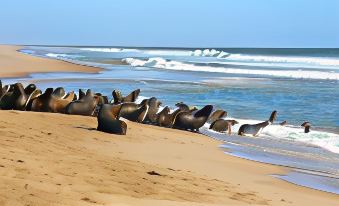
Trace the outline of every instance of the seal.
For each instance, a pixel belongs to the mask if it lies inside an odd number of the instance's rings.
[[[188,111],[193,112],[198,110],[197,107],[193,106],[189,106],[186,104],[182,102],[179,102],[174,105],[177,107],[182,111]]]
[[[166,124],[166,123],[170,113],[170,110],[168,106],[166,106],[162,111],[158,113],[157,118],[157,124],[158,126],[167,127],[165,126],[169,124]]]
[[[288,122],[286,120],[284,121],[278,124],[281,126],[285,126]]]
[[[94,95],[98,96],[99,100],[98,106],[99,105],[108,104],[109,103],[108,98],[108,97],[101,94],[102,93],[97,93]]]
[[[26,111],[31,111],[32,104],[33,100],[41,95],[42,95],[42,91],[38,89],[37,89],[33,91],[30,95],[26,103],[25,108]]]
[[[73,101],[75,94],[73,91],[71,92],[70,92],[63,98],[59,98],[58,96],[54,96],[52,95],[51,99],[49,101],[49,111],[53,113],[66,113],[66,109],[69,104]]]
[[[25,94],[29,96],[34,92],[37,88],[35,84],[30,84],[26,86],[24,90]]]
[[[194,114],[193,114],[190,112],[180,112],[177,116],[174,123],[173,128],[188,130],[195,131],[199,131],[199,128],[203,126],[207,121],[211,113],[212,113],[213,107],[212,105],[207,105],[200,110],[199,110]]]
[[[2,87],[2,82],[0,79],[0,100],[1,98],[5,92],[3,86]]]
[[[157,114],[162,103],[157,98],[153,97],[147,100],[144,100],[144,102],[147,102],[148,106],[148,110],[146,114],[146,116],[143,122],[145,123],[156,124],[157,122],[158,115]]]
[[[89,91],[88,89],[85,96],[84,96],[79,100],[74,101],[67,105],[65,114],[78,115],[89,116],[93,116],[94,113],[97,105],[99,101],[99,97],[95,96],[93,92],[89,89]]]
[[[177,116],[180,112],[184,112],[180,109],[176,109],[172,114],[167,106],[159,113],[158,114],[157,121],[157,125],[163,127],[172,128],[174,123]]]
[[[125,103],[130,102],[135,102],[138,97],[140,93],[140,89],[139,89],[132,91],[130,94],[125,97],[123,97],[120,91],[116,90],[115,89],[112,93],[113,99],[112,103],[115,104]]]
[[[52,97],[56,98],[60,98],[60,99],[64,97],[65,97],[66,93],[63,87],[59,87],[55,89],[52,94]]]
[[[100,131],[113,134],[125,135],[127,131],[127,124],[123,121],[119,120],[118,114],[120,113],[121,105],[117,105],[103,104],[102,106],[101,104],[97,117],[98,125],[97,130]]]
[[[54,91],[53,88],[47,88],[44,93],[34,98],[32,98],[31,103],[28,103],[26,110],[30,111],[41,112],[50,112],[49,107],[49,102],[52,97],[53,91]]]
[[[0,80],[0,101],[2,97],[6,95],[5,94],[9,92],[13,92],[13,87],[10,86],[12,85],[6,85],[3,87],[2,88],[2,83]]]
[[[218,132],[226,132],[227,130],[228,134],[231,134],[231,130],[232,126],[235,126],[233,125],[240,123],[235,120],[229,120],[219,119],[215,121],[210,125],[209,129],[211,129]]]
[[[212,122],[212,123],[219,119],[221,119],[227,117],[227,112],[223,110],[217,110],[213,112],[209,118],[208,122]]]
[[[148,101],[143,100],[140,104],[138,104],[130,102],[125,103],[115,106],[119,106],[121,107],[120,111],[118,115],[119,118],[122,117],[131,121],[138,122],[140,123],[144,121],[148,112],[149,108]]]
[[[270,116],[269,120],[256,124],[247,124],[241,125],[241,126],[238,131],[238,135],[244,136],[245,135],[251,135],[255,136],[259,135],[264,128],[269,125],[273,123],[276,118],[277,112],[278,111],[273,111]]]
[[[12,85],[11,84],[9,91],[4,94],[0,101],[0,108],[4,110],[12,110],[10,109],[19,110],[25,110],[25,106],[28,99],[28,97],[25,93],[23,85],[20,83],[16,83]]]
[[[82,98],[86,96],[86,93],[81,89],[79,89],[78,101],[79,100],[83,99]]]
[[[307,122],[305,122],[300,126],[304,127],[304,133],[309,133],[310,132],[311,124],[310,123],[306,121]]]

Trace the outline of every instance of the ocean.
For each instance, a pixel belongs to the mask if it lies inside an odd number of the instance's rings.
[[[247,159],[273,164],[282,165],[292,168],[289,174],[277,177],[296,184],[339,194],[339,49],[274,49],[252,48],[215,48],[211,49],[199,48],[134,48],[112,47],[62,47],[26,46],[20,52],[47,58],[59,59],[64,61],[103,68],[104,70],[98,74],[76,73],[60,73],[34,74],[24,78],[6,79],[3,83],[10,83],[15,81],[34,82],[42,88],[62,86],[69,90],[74,90],[90,88],[109,96],[114,89],[120,89],[124,95],[140,87],[142,97],[139,99],[155,96],[163,102],[163,106],[167,105],[174,109],[174,104],[181,101],[199,107],[209,104],[214,105],[216,109],[225,109],[228,113],[227,119],[235,119],[240,123],[232,128],[234,135],[228,135],[210,131],[208,123],[201,129],[201,133],[224,142],[221,148],[228,154]],[[267,120],[274,109],[278,111],[276,123],[266,127],[258,137],[240,137],[235,134],[242,123],[256,123]],[[310,133],[305,134],[300,125],[305,121],[309,121],[312,125]],[[289,122],[285,127],[278,124],[283,121]]]

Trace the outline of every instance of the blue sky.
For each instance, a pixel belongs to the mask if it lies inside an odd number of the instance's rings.
[[[32,0],[28,1],[16,0],[0,0],[0,44],[38,44],[61,45],[105,45],[128,46],[201,47],[339,47],[339,0],[204,0],[96,0],[56,0],[52,1],[42,0]]]

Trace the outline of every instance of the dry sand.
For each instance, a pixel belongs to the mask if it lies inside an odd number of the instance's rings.
[[[91,67],[85,67],[80,65],[72,64],[67,62],[44,58],[36,57],[18,52],[16,51],[23,47],[19,46],[0,45],[0,77],[12,77],[25,76],[30,73],[57,72],[85,72],[94,73],[99,71],[102,69]]]
[[[11,111],[0,111],[0,205],[10,206],[23,205],[27,206],[72,205],[113,205],[120,206],[133,205],[137,206],[162,205],[292,205],[300,206],[305,205],[338,205],[339,197],[336,195],[297,186],[275,178],[269,175],[287,173],[286,168],[249,161],[226,155],[218,147],[221,143],[205,136],[188,132],[128,122],[127,136],[120,136],[103,133],[95,130],[97,123],[95,118],[57,114]],[[68,68],[71,64],[58,61],[49,60],[55,65],[61,64]],[[91,68],[81,67],[84,71]],[[26,62],[30,59],[26,54]],[[1,73],[4,68],[0,66]],[[22,73],[18,68],[17,73]]]

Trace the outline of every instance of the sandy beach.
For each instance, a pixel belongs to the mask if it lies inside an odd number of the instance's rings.
[[[227,155],[219,148],[220,142],[199,134],[183,131],[139,124],[127,121],[128,127],[126,136],[112,135],[96,131],[97,118],[56,114],[14,111],[0,111],[0,205],[12,206],[19,205],[120,205],[252,205],[337,205],[339,196],[295,185],[270,176],[276,174],[287,174],[287,168],[254,162]],[[35,72],[73,71],[78,72],[98,72],[98,69],[72,64],[66,62],[30,56],[16,52],[21,47],[15,46],[0,46],[0,77],[20,76]]]
[[[0,77],[18,77],[25,76],[31,73],[57,72],[81,72],[94,73],[99,71],[102,69],[91,67],[86,67],[61,61],[57,61],[50,59],[41,58],[32,56],[18,52],[21,47],[20,46],[16,46],[0,45]]]

